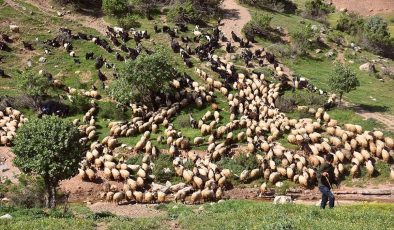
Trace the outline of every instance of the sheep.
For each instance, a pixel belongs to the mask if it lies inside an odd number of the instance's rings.
[[[114,203],[119,204],[121,200],[122,201],[125,197],[125,193],[123,192],[118,192],[114,194],[113,197],[113,202],[116,202]]]

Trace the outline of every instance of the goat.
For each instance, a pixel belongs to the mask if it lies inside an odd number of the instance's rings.
[[[103,82],[107,80],[107,78],[99,69],[98,72],[98,76],[99,80]]]
[[[33,47],[32,44],[28,43],[29,42],[22,41],[24,48],[31,51],[32,49],[33,51]]]
[[[85,55],[85,59],[87,60],[92,59],[93,61],[94,57],[94,53],[92,52],[87,52]]]
[[[104,59],[101,57],[97,57],[96,60],[95,67],[96,69],[100,69],[104,64]]]

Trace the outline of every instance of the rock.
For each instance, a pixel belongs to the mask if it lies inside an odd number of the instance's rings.
[[[202,206],[201,205],[198,209],[198,212],[203,212],[204,211],[204,207]]]
[[[354,61],[353,60],[349,60],[348,63],[353,64],[354,64]]]
[[[27,64],[27,65],[30,69],[33,65],[32,60],[30,59],[28,59]]]
[[[317,31],[318,29],[317,25],[312,25],[311,28],[313,31]]]
[[[1,215],[0,219],[12,219],[13,218],[10,214],[6,214],[2,216]]]
[[[340,10],[338,11],[343,12],[347,12],[347,8],[340,8]]]
[[[329,58],[329,57],[333,57],[335,53],[331,50],[329,51],[324,55]]]
[[[272,203],[277,204],[292,204],[293,202],[292,198],[289,196],[277,196],[274,198],[274,202]]]
[[[217,202],[218,203],[224,203],[226,201],[222,199]]]
[[[369,69],[370,71],[371,65],[368,61],[368,63],[365,63],[359,66],[359,70],[363,71],[367,71],[368,73]]]
[[[60,17],[64,16],[64,12],[57,11],[57,15]]]
[[[315,52],[317,54],[322,52],[322,50],[320,49],[316,49]]]
[[[19,27],[20,26],[14,25],[10,25],[9,27],[11,31],[11,32],[18,33],[20,32]]]
[[[40,63],[45,63],[46,62],[46,58],[44,57],[40,57],[39,60]]]
[[[76,73],[74,74],[78,75],[82,72],[79,70],[78,70],[74,72]]]
[[[275,186],[279,188],[283,186],[283,182],[278,181],[280,182],[275,183]]]

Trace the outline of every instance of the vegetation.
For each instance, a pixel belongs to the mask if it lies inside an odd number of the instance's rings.
[[[335,11],[335,9],[334,7],[327,4],[324,1],[320,0],[310,0],[305,2],[305,16],[310,17],[316,19],[318,19],[322,17],[325,17],[326,15]]]
[[[334,69],[329,80],[330,84],[330,87],[333,92],[337,92],[339,95],[339,103],[341,103],[343,94],[345,93],[349,93],[351,91],[356,89],[356,87],[360,85],[356,75],[352,70],[347,67],[340,64],[337,64]]]
[[[102,8],[105,13],[111,15],[115,15],[125,13],[128,7],[128,0],[102,0]]]
[[[373,16],[375,17],[368,18],[365,22],[363,27],[362,40],[366,48],[370,50],[379,54],[387,55],[392,56],[392,51],[394,51],[394,43],[393,38],[392,40],[388,31],[388,26],[386,21],[382,18],[378,16]]]
[[[294,13],[297,8],[293,1],[289,0],[241,0],[240,2],[254,7],[258,7],[262,9],[274,10],[274,11],[290,13]]]
[[[30,176],[25,174],[21,174],[18,178],[19,183],[15,184],[7,185],[6,190],[7,188],[7,195],[10,199],[12,204],[19,207],[28,208],[39,208],[44,207],[45,203],[45,197],[42,195],[45,194],[45,187],[44,180],[39,176]]]
[[[314,36],[314,32],[309,24],[305,26],[301,29],[291,34],[293,51],[299,55],[305,55],[312,48],[313,42],[312,40]]]
[[[260,14],[254,16],[251,21],[247,23],[243,29],[244,33],[246,34],[251,33],[255,35],[266,37],[271,37],[271,33],[272,29],[270,25],[271,22],[273,17],[266,14]]]
[[[33,119],[18,130],[18,134],[14,142],[13,152],[16,156],[13,163],[22,171],[26,173],[33,173],[42,177],[44,181],[46,193],[46,206],[52,208],[56,206],[56,188],[60,180],[66,179],[74,175],[82,158],[82,148],[79,142],[79,132],[71,123],[54,116],[45,116],[41,119]]]
[[[195,23],[200,24],[207,21],[212,18],[218,16],[219,12],[219,7],[222,1],[220,0],[204,0],[200,1],[194,0],[177,0],[173,1],[169,11],[167,15],[172,22],[183,23]]]
[[[35,102],[34,107],[38,108],[38,104],[41,98],[46,95],[50,87],[50,82],[46,77],[37,75],[30,72],[24,72],[16,76],[17,77],[18,87],[21,92],[23,92],[28,96],[32,98],[34,102]]]
[[[139,101],[152,106],[152,103],[156,94],[170,91],[170,82],[177,76],[177,72],[170,61],[170,59],[163,48],[159,48],[152,54],[142,54],[134,61],[130,61],[124,68],[120,70],[122,77],[111,85],[110,94],[116,101],[123,105],[127,105],[131,102]]]

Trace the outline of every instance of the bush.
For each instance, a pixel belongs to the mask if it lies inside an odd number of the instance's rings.
[[[337,45],[341,45],[343,44],[345,40],[341,32],[337,30],[332,30],[328,32],[327,37],[328,40],[337,44]]]
[[[254,15],[252,20],[246,24],[243,30],[245,34],[250,33],[254,34],[255,35],[265,36],[269,36],[271,31],[271,29],[270,24],[273,18],[273,17],[266,14],[257,14],[255,15]]]
[[[316,108],[324,106],[325,103],[327,99],[325,96],[312,92],[310,92],[306,90],[297,90],[294,92],[290,93],[290,92],[283,95],[275,102],[276,107],[278,107],[280,111],[285,112],[290,112],[297,106],[308,106]]]
[[[367,49],[371,51],[379,54],[392,56],[393,46],[393,41],[390,36],[387,23],[384,19],[378,16],[374,16],[367,19],[363,25],[362,42]]]
[[[127,120],[131,118],[131,112],[125,108],[124,107],[120,108],[117,108],[113,103],[109,102],[104,102],[106,103],[100,103],[99,105],[99,109],[98,116],[101,118],[114,120],[118,121],[123,120]]]
[[[87,112],[90,109],[91,105],[89,100],[90,99],[86,97],[81,95],[77,95],[73,97],[70,107],[72,108],[70,110],[71,114],[78,114]]]
[[[250,155],[244,154],[240,154],[236,155],[232,158],[226,157],[222,157],[222,158],[218,163],[219,167],[230,169],[234,174],[239,175],[242,171],[247,170],[251,170],[259,167],[259,163],[258,163],[256,158],[255,155],[251,154]]]
[[[45,185],[43,180],[40,176],[35,177],[26,175],[25,174],[21,174],[18,179],[20,184],[11,185],[7,195],[11,199],[11,204],[19,207],[28,208],[39,208],[45,206],[45,197],[42,195],[45,194]]]
[[[137,17],[136,16],[131,14],[127,14],[127,15],[123,17],[117,18],[117,25],[120,27],[126,29],[124,30],[128,30],[132,28],[139,28],[141,25],[142,24],[137,21]]]
[[[176,175],[175,176],[174,168],[172,164],[172,157],[169,155],[163,154],[159,154],[159,155],[154,161],[155,166],[154,167],[152,172],[155,177],[155,181],[160,183],[164,183],[167,181],[172,181],[172,180]],[[171,169],[167,172],[165,172],[166,169]]]
[[[288,44],[284,44],[278,43],[277,44],[273,44],[270,46],[269,47],[270,52],[271,52],[276,56],[280,58],[288,58],[292,56],[293,52],[291,48]]]
[[[364,23],[364,19],[359,15],[356,13],[341,13],[341,14],[337,22],[336,29],[349,34],[354,35],[358,34],[362,28]]]
[[[192,1],[187,1],[183,3],[175,5],[176,6],[171,7],[167,14],[168,18],[172,21],[178,23],[193,23],[200,24],[202,20],[204,15],[203,15],[198,12],[197,11],[193,5]]]
[[[110,15],[114,15],[121,14],[127,11],[128,7],[128,0],[102,0],[102,8],[105,13]]]
[[[349,68],[341,64],[337,64],[333,70],[329,79],[329,83],[331,90],[337,93],[339,93],[339,103],[341,103],[342,97],[344,93],[348,93],[351,91],[355,90],[360,84],[355,73]]]
[[[288,0],[240,0],[241,3],[249,5],[254,7],[258,7],[263,9],[267,9],[280,12],[293,13],[295,12],[297,8],[295,3],[292,2],[294,1]]]
[[[325,3],[324,1],[320,0],[310,0],[305,2],[305,16],[313,18],[316,18],[325,17],[326,15],[335,11],[335,8],[332,6]]]
[[[293,50],[296,54],[301,55],[305,55],[313,46],[314,32],[311,27],[312,26],[308,25],[291,34],[291,42]]]

